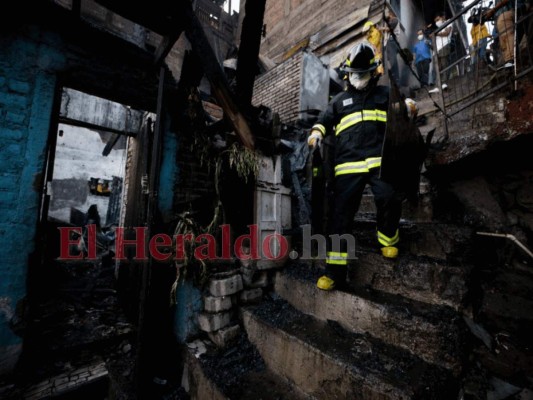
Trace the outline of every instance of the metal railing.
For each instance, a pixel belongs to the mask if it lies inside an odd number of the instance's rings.
[[[502,7],[500,12],[508,11],[504,16],[499,15],[491,20],[481,21],[487,28],[489,36],[478,42],[476,46],[471,45],[466,50],[460,41],[451,42],[437,50],[437,34],[452,26],[454,30],[458,29],[462,19],[466,25],[468,13],[479,11],[481,16],[483,0],[476,0],[460,11],[432,33],[433,49],[433,63],[436,73],[436,82],[440,92],[442,108],[447,120],[488,97],[495,92],[509,88],[509,92],[517,90],[519,81],[533,71],[532,49],[530,48],[531,24],[533,9],[519,8],[517,13],[513,11],[519,2],[512,0],[508,2],[506,8]],[[510,58],[512,52],[512,63]]]

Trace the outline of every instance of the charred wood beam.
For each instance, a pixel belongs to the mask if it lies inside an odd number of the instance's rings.
[[[174,45],[181,35],[184,30],[180,27],[176,32],[164,37],[156,50],[154,59],[154,63],[156,66],[160,66]]]
[[[77,18],[79,18],[81,15],[81,0],[73,0],[72,3],[72,11]]]
[[[113,148],[119,140],[121,136],[122,135],[116,134],[115,134],[113,138],[110,140],[108,142],[104,148],[104,149],[101,155],[105,157],[109,155]]]
[[[185,20],[185,33],[192,46],[193,51],[201,61],[205,73],[212,87],[213,93],[220,105],[223,109],[224,115],[244,146],[253,149],[255,145],[253,134],[245,117],[234,100],[222,69],[218,62],[215,54],[207,38],[200,22],[194,12],[189,2],[182,2]]]
[[[259,54],[264,15],[266,0],[255,0],[253,1],[247,0],[245,7],[245,15],[243,20],[240,45],[238,53],[238,58],[236,75],[237,89],[237,95],[242,105],[246,107],[251,106],[255,76],[257,72],[257,62]]]
[[[155,367],[153,360],[150,355],[153,351],[154,345],[149,340],[151,331],[160,327],[155,327],[151,324],[153,316],[149,312],[149,306],[151,297],[158,294],[151,293],[153,258],[144,259],[142,267],[141,289],[139,299],[138,342],[137,356],[138,360],[137,368],[140,398],[145,398],[149,392],[149,378]],[[157,117],[155,126],[151,151],[149,182],[149,191],[146,223],[147,229],[146,235],[151,238],[156,226],[157,203],[162,149],[164,96],[165,79],[166,71],[165,67],[160,67],[157,103]]]
[[[63,124],[80,127],[98,131],[103,131],[120,135],[132,136],[133,137],[137,136],[136,132],[127,131],[123,131],[116,129],[105,127],[90,123],[70,118],[64,117],[59,117],[58,122]]]
[[[148,4],[145,2],[135,2],[128,0],[94,0],[99,4],[111,11],[128,19],[163,36],[171,34],[175,29],[176,24],[174,16],[179,15],[178,8],[178,1],[173,1],[153,0]]]

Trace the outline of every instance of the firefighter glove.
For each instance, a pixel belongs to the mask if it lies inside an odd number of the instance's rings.
[[[312,130],[308,138],[308,145],[313,148],[316,148],[318,145],[319,147],[320,142],[322,139],[322,134],[320,131],[316,130]]]

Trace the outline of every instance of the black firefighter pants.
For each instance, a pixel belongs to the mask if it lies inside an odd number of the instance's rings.
[[[349,254],[348,250],[353,254],[354,249],[348,249],[348,244],[349,239],[345,240],[336,240],[334,235],[352,234],[352,226],[355,215],[359,208],[365,186],[369,184],[373,193],[377,212],[377,241],[381,247],[395,245],[399,240],[398,228],[401,212],[403,197],[388,183],[379,179],[379,168],[373,168],[368,173],[339,175],[335,179],[333,207],[328,230],[328,248],[326,264],[326,275],[335,280],[344,281],[346,276]]]

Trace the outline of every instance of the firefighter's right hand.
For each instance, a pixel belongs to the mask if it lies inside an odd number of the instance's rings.
[[[314,149],[315,148],[320,145],[320,141],[322,140],[322,134],[320,131],[316,130],[312,130],[308,138],[308,145]]]

